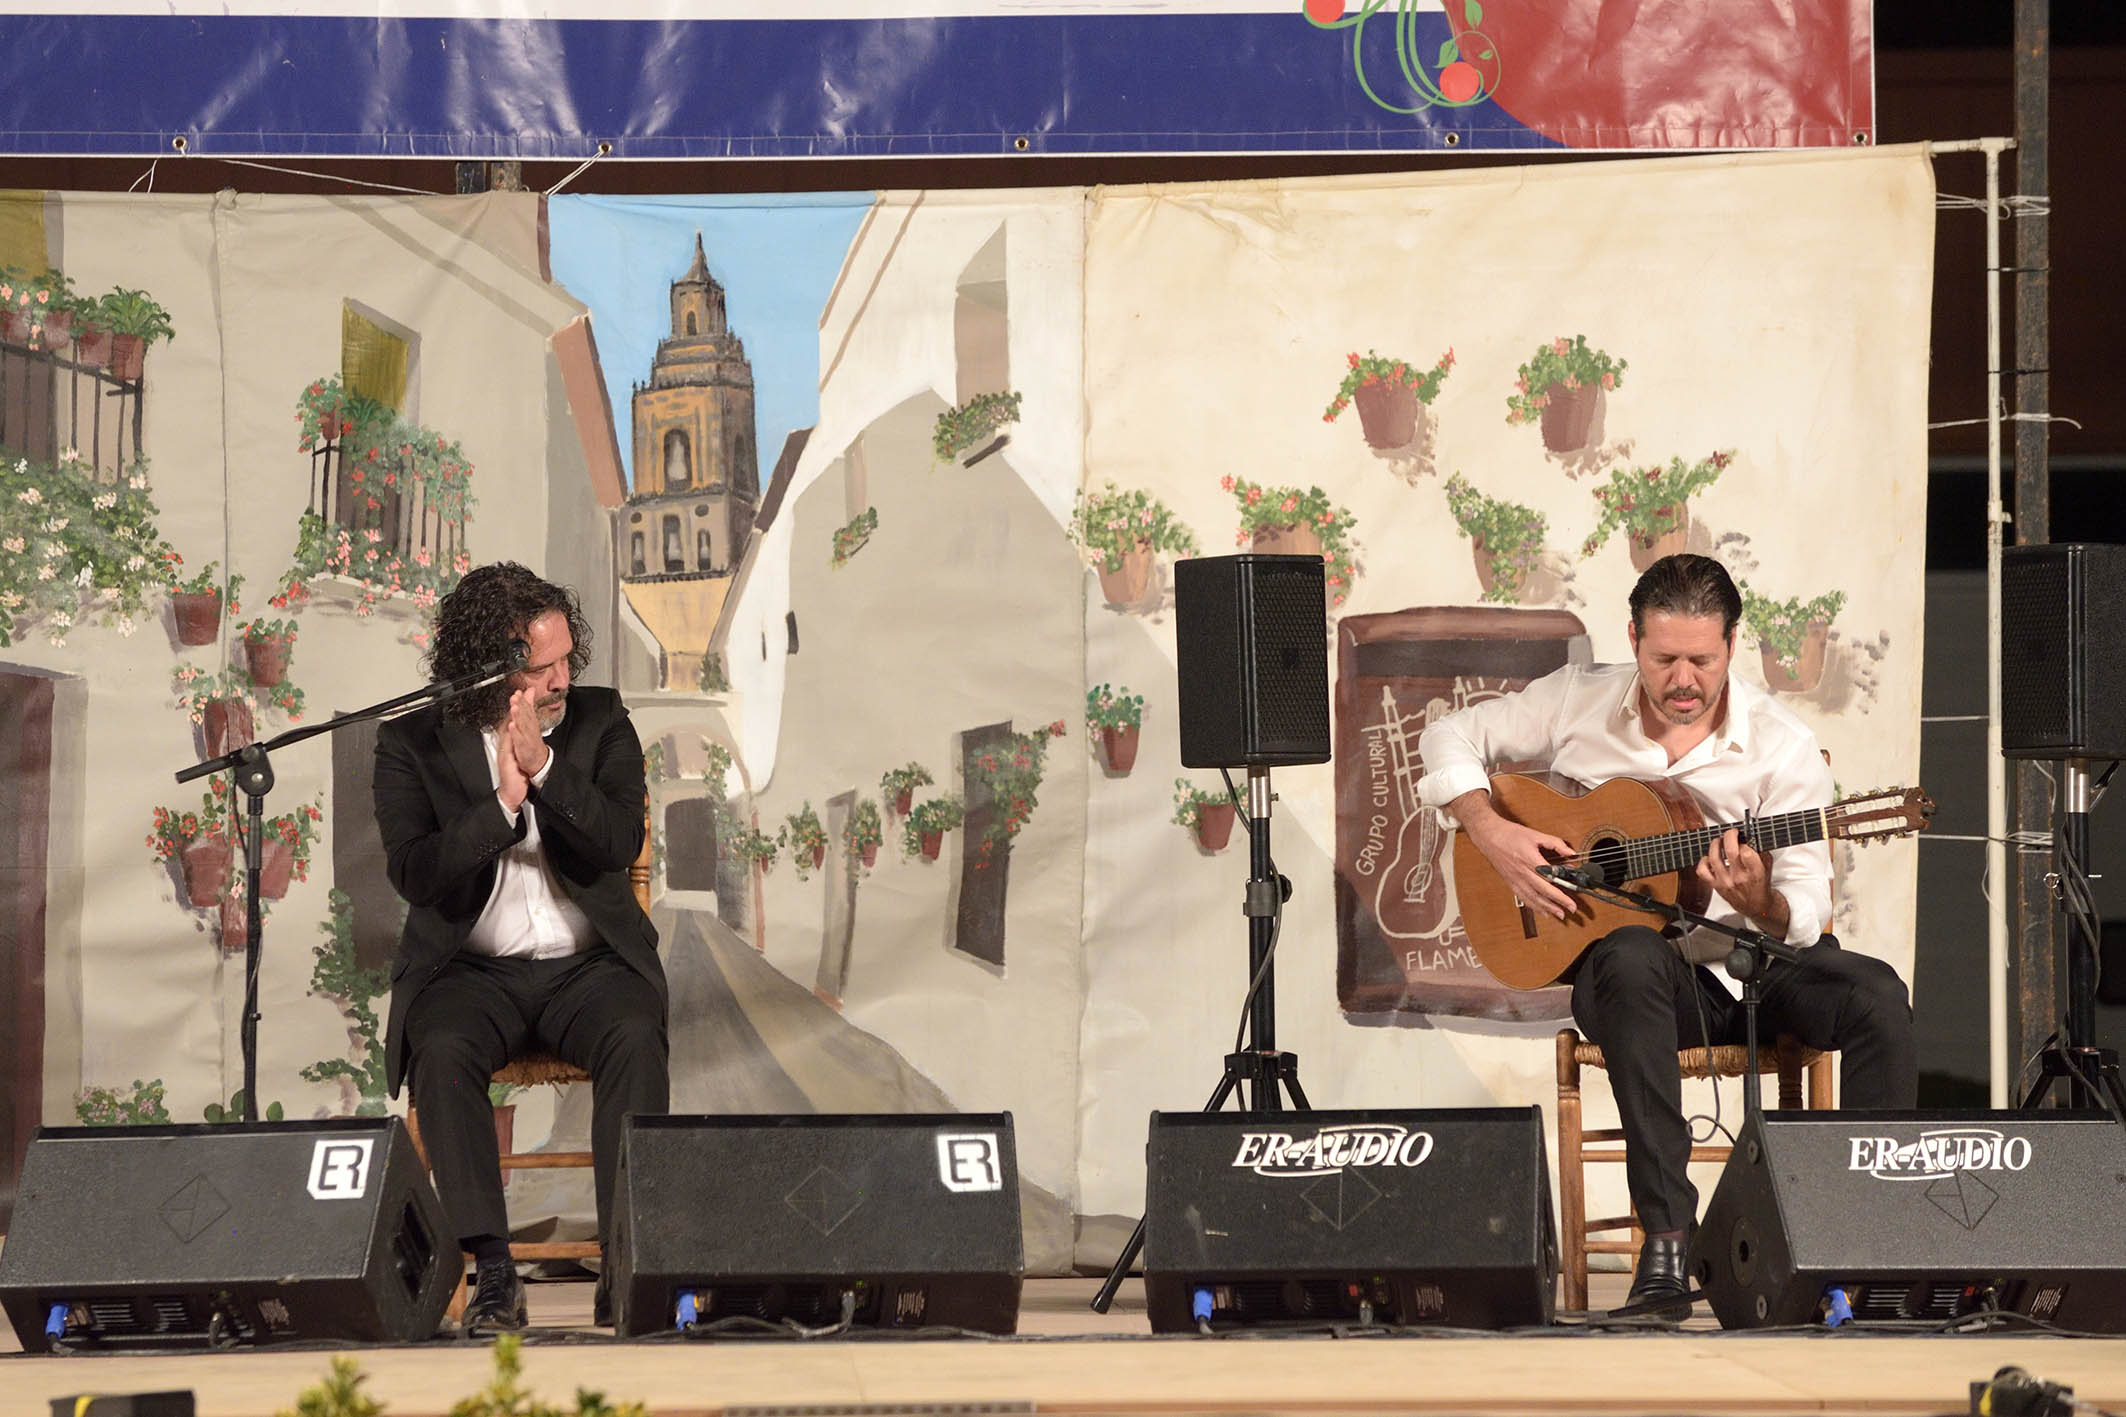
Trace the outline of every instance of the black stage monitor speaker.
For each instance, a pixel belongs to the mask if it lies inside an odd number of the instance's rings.
[[[0,1253],[0,1299],[25,1350],[249,1343],[290,1340],[410,1341],[434,1335],[462,1269],[462,1259],[402,1121],[380,1118],[307,1122],[39,1129],[28,1147],[17,1188],[13,1222]]]
[[[1156,1333],[1271,1323],[1375,1322],[1488,1328],[1545,1323],[1553,1316],[1557,1258],[1540,1110],[1528,1109],[1151,1114],[1144,1269],[1150,1325]]]
[[[1324,563],[1318,556],[1236,555],[1178,561],[1175,565],[1178,703],[1181,760],[1188,767],[1272,766],[1328,762],[1330,756]]]
[[[2009,1311],[2072,1330],[2126,1332],[2126,1130],[2102,1112],[1778,1112],[1746,1125],[1713,1194],[1693,1246],[1692,1267],[1720,1323],[1727,1328],[1819,1323],[1841,1289],[1855,1319],[1948,1320],[1985,1310]]]
[[[2002,743],[2005,756],[2044,759],[2126,759],[2126,546],[2098,544],[2040,544],[2004,548],[2002,571]]]
[[[997,1333],[1015,1332],[1025,1267],[1011,1115],[912,1115],[634,1116],[627,1120],[613,1205],[612,1294],[617,1334],[636,1337],[736,1317],[794,1321],[807,1326],[838,1323],[847,1304],[853,1324],[881,1328],[955,1327]]]

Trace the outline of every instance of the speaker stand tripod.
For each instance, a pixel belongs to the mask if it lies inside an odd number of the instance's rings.
[[[2022,1103],[2024,1111],[2037,1107],[2056,1083],[2065,1082],[2068,1107],[2083,1109],[2106,1106],[2126,1125],[2126,1085],[2122,1085],[2117,1051],[2096,1046],[2097,931],[2094,902],[2087,873],[2089,814],[2091,802],[2089,760],[2076,758],[2061,763],[2060,788],[2062,810],[2055,836],[2055,869],[2047,878],[2066,915],[2067,1011],[2057,1046],[2048,1046],[2039,1054],[2040,1072]]]
[[[1246,1084],[1244,1112],[1278,1113],[1287,1110],[1283,1098],[1288,1095],[1293,1110],[1311,1110],[1298,1079],[1296,1055],[1279,1051],[1275,1043],[1274,954],[1283,903],[1289,898],[1290,883],[1275,871],[1271,853],[1271,805],[1274,799],[1268,766],[1248,766],[1247,810],[1251,867],[1242,907],[1248,920],[1250,980],[1244,1046],[1225,1056],[1222,1076],[1202,1110],[1207,1114],[1220,1111],[1239,1085]],[[1147,1223],[1141,1216],[1090,1307],[1104,1315],[1144,1245]]]

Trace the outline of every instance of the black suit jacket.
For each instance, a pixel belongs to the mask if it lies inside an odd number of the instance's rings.
[[[386,723],[378,734],[373,783],[374,807],[385,850],[389,880],[411,907],[391,973],[393,985],[386,1034],[388,1086],[395,1097],[404,1078],[404,1021],[415,997],[465,942],[493,892],[497,857],[525,835],[524,817],[512,828],[497,797],[479,730],[447,720],[432,706]],[[547,777],[526,799],[538,812],[543,852],[565,892],[585,912],[605,942],[667,997],[654,928],[633,895],[625,872],[640,852],[645,826],[645,775],[640,742],[616,691],[579,685],[569,690],[564,720],[547,739],[555,758]]]

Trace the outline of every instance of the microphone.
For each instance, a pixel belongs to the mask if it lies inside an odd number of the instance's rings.
[[[522,638],[512,638],[503,656],[485,664],[454,681],[465,691],[484,687],[524,670],[528,664],[529,645]]]
[[[1598,878],[1579,868],[1545,865],[1536,868],[1537,874],[1554,881],[1583,890],[1599,890],[1606,887],[1607,882]]]

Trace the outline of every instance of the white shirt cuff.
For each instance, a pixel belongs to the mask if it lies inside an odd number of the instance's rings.
[[[1481,765],[1470,764],[1445,767],[1427,774],[1419,782],[1420,800],[1424,805],[1444,809],[1452,801],[1470,791],[1488,789],[1489,777]]]

